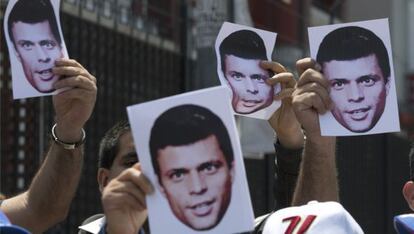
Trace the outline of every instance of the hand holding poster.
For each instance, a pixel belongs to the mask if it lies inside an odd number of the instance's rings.
[[[216,40],[217,72],[222,85],[230,88],[232,94],[231,103],[233,108],[234,114],[263,119],[269,119],[274,112],[280,107],[280,101],[274,101],[272,97],[280,91],[280,85],[271,86],[264,81],[273,76],[273,71],[262,68],[259,61],[266,60],[271,60],[271,57],[276,38],[276,34],[274,33],[245,26],[225,22],[222,27]]]
[[[54,87],[54,83],[60,78],[52,72],[56,60],[60,58],[68,58],[68,56],[60,27],[59,12],[60,0],[10,0],[5,13],[4,30],[9,51],[12,73],[13,95],[14,99],[49,95],[58,93]]]
[[[253,230],[253,215],[239,140],[233,115],[229,103],[221,101],[229,98],[227,89],[223,87],[215,87],[149,102],[128,107],[128,116],[131,124],[134,140],[144,174],[147,176],[156,189],[152,195],[147,196],[147,203],[151,233],[238,233]]]

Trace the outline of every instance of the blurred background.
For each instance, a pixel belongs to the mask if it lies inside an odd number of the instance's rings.
[[[75,233],[79,224],[90,215],[101,212],[100,199],[96,179],[98,144],[105,131],[117,121],[126,117],[126,106],[197,89],[219,85],[214,48],[215,38],[224,20],[279,33],[273,59],[285,65],[293,72],[295,61],[308,55],[307,27],[380,18],[389,18],[400,119],[402,130],[398,133],[338,138],[337,152],[341,202],[367,233],[393,233],[392,219],[394,215],[409,211],[401,193],[402,186],[409,177],[408,152],[414,131],[414,0],[242,0],[61,0],[61,24],[69,56],[79,61],[98,79],[98,100],[92,117],[86,126],[87,138],[85,150],[85,161],[81,181],[68,219],[53,228],[47,233]],[[7,196],[15,195],[27,189],[44,156],[49,143],[49,132],[53,122],[53,111],[50,97],[12,100],[11,71],[4,34],[2,29],[0,35],[0,177],[0,191]],[[272,143],[274,136],[266,121],[243,118],[237,118],[254,211],[256,216],[269,212],[276,205],[273,197],[274,151]],[[0,22],[3,26],[3,15],[8,1],[0,0]]]

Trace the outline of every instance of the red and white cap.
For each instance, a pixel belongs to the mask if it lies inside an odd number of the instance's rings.
[[[336,202],[323,202],[311,201],[306,205],[294,207],[291,207],[279,210],[268,217],[263,228],[263,234],[305,234],[303,233],[310,234],[357,234],[364,233],[358,224],[348,212],[344,209],[342,205]]]

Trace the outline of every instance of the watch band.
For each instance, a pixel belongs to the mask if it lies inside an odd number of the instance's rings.
[[[84,144],[86,138],[86,134],[83,128],[81,129],[82,131],[82,136],[80,141],[71,143],[61,141],[56,135],[55,130],[57,125],[55,123],[52,128],[51,131],[52,138],[55,143],[63,147],[64,149],[71,150],[75,149]]]

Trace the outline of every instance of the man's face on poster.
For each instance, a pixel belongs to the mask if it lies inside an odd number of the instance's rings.
[[[53,84],[60,78],[51,72],[56,59],[63,57],[62,49],[52,32],[48,21],[31,24],[18,21],[13,24],[12,29],[13,37],[17,56],[23,67],[26,78],[32,86],[40,92],[46,93],[54,91]]]
[[[216,136],[211,135],[206,138],[190,144],[181,146],[168,146],[162,150],[158,150],[157,160],[159,165],[159,178],[161,191],[167,199],[171,209],[174,214],[181,222],[195,230],[207,230],[215,227],[221,220],[227,209],[231,199],[231,194],[232,182],[234,174],[232,164],[230,168],[219,146]]]
[[[273,100],[273,87],[265,83],[265,80],[269,78],[269,72],[259,66],[261,60],[257,59],[247,59],[231,55],[225,55],[224,68],[224,75],[233,92],[232,105],[235,112],[241,114],[249,114],[262,109],[270,105]]]
[[[330,95],[334,105],[332,113],[336,120],[347,129],[354,132],[366,132],[373,128],[378,121],[384,111],[389,85],[380,68],[375,53],[371,55],[352,60],[341,61],[335,60],[323,63],[323,71],[326,78],[330,81],[331,87]]]

